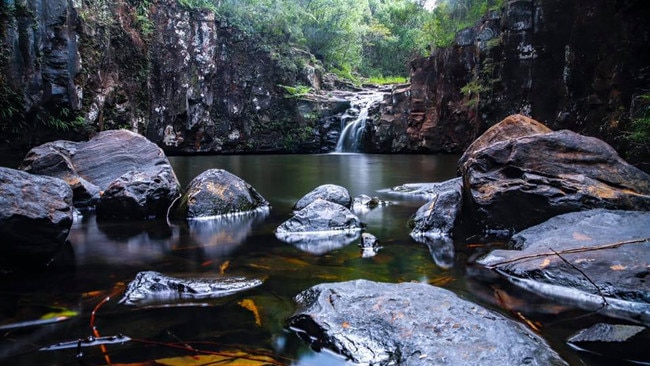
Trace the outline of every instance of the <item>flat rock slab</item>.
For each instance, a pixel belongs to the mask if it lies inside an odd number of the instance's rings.
[[[242,277],[185,278],[167,276],[156,271],[144,271],[138,273],[134,280],[129,283],[120,303],[127,305],[138,305],[167,304],[197,299],[218,298],[259,286],[264,282],[259,279],[250,279]]]
[[[516,250],[495,250],[477,262],[494,269],[504,275],[512,282],[544,296],[589,310],[650,325],[650,284],[647,280],[650,276],[650,212],[630,211],[617,211],[598,209],[557,216],[543,223],[520,232],[511,239],[510,246]],[[607,304],[603,307],[605,299]]]
[[[539,337],[520,324],[488,309],[461,299],[450,291],[426,284],[416,283],[389,284],[360,280],[346,282],[321,284],[300,293],[295,299],[302,308],[288,319],[288,326],[306,340],[317,350],[325,348],[341,354],[356,363],[379,365],[544,365],[567,365],[564,361]]]

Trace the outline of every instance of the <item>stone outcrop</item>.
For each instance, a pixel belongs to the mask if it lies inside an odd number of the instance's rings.
[[[72,192],[68,185],[63,180],[52,177],[29,174],[23,171],[0,167],[0,229],[2,261],[10,261],[16,257],[23,257],[37,262],[48,260],[62,248],[70,230],[73,221]]]
[[[461,213],[462,207],[462,182],[458,177],[448,181],[428,186],[427,193],[434,195],[429,201],[419,208],[415,215],[411,219],[409,223],[412,229],[411,236],[427,235],[442,236],[447,236],[452,234]]]
[[[639,96],[646,92],[648,85],[648,68],[650,61],[650,29],[647,22],[650,10],[642,0],[619,2],[597,0],[587,3],[576,0],[506,1],[501,12],[495,11],[484,17],[478,24],[459,33],[453,45],[448,48],[434,50],[432,56],[414,60],[411,64],[411,85],[397,88],[391,97],[385,100],[382,116],[374,121],[368,151],[385,152],[418,151],[462,151],[487,128],[509,115],[520,113],[531,116],[555,130],[566,129],[602,139],[627,156],[628,146],[620,132],[630,129],[630,117],[636,113]],[[637,156],[635,163],[648,162],[647,147],[644,156]]]
[[[633,210],[650,210],[650,176],[622,160],[611,146],[598,139],[577,134],[568,130],[530,134],[531,121],[520,119],[521,134],[515,133],[516,127],[513,123],[513,118],[509,118],[493,127],[487,134],[486,138],[479,138],[474,149],[468,150],[461,160],[459,169],[463,178],[463,198],[467,213],[476,226],[489,229],[511,229],[518,230],[537,224],[562,213],[598,208]],[[501,129],[508,130],[503,134],[514,138],[497,139],[491,144],[481,142],[499,134]]]
[[[202,173],[191,181],[174,210],[174,216],[184,218],[193,219],[244,213],[259,210],[268,209],[269,205],[268,201],[249,184],[242,179],[229,172],[222,169],[211,169]]]
[[[357,280],[347,282],[320,284],[302,292],[295,299],[301,308],[287,322],[289,327],[297,333],[316,350],[329,349],[342,355],[354,363],[380,365],[398,364],[403,365],[493,365],[500,364],[567,365],[544,341],[521,324],[508,319],[502,315],[461,299],[448,290],[421,283],[409,283],[391,284]]]
[[[140,135],[126,130],[111,130],[102,132],[87,142],[57,141],[41,145],[31,150],[21,164],[21,169],[31,173],[58,177],[66,181],[74,191],[74,202],[77,207],[96,206],[98,215],[103,217],[132,218],[146,218],[152,216],[165,216],[169,205],[180,193],[179,183],[164,152],[159,147]]]
[[[602,314],[650,325],[650,286],[647,281],[650,258],[650,212],[628,211],[614,211],[599,209],[561,215],[516,234],[509,243],[509,248],[518,250],[494,250],[477,262],[497,270],[515,284],[553,300]]]
[[[325,184],[315,188],[315,189],[308,193],[295,203],[292,210],[300,211],[319,198],[331,202],[336,203],[350,209],[352,199],[347,189],[344,187],[332,184]]]

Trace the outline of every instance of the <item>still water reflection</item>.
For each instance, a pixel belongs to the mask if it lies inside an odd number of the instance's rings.
[[[47,273],[26,276],[5,274],[1,277],[0,363],[18,365],[135,364],[193,354],[188,349],[200,349],[202,355],[219,356],[236,350],[257,356],[271,356],[282,364],[305,365],[342,365],[346,362],[331,354],[313,352],[283,326],[294,310],[293,297],[302,290],[319,283],[363,278],[388,282],[421,281],[445,287],[467,298],[510,314],[518,312],[542,319],[555,316],[560,310],[528,295],[523,302],[489,274],[475,273],[468,278],[467,260],[478,251],[486,250],[485,243],[473,245],[471,250],[459,250],[460,246],[450,240],[424,239],[419,243],[409,237],[408,220],[424,202],[421,198],[388,195],[383,189],[406,183],[443,181],[455,176],[457,156],[437,155],[390,155],[333,154],[329,155],[225,156],[171,157],[171,162],[183,187],[203,171],[212,168],[226,169],[254,186],[271,204],[270,211],[252,215],[212,220],[185,222],[152,221],[144,222],[98,222],[90,212],[75,220],[69,239],[70,244]],[[272,231],[290,216],[293,204],[313,188],[324,183],[343,185],[354,196],[365,194],[390,201],[390,205],[357,213],[369,232],[379,239],[381,247],[377,255],[365,257],[357,245],[357,236],[323,249],[278,241]],[[205,299],[180,306],[129,307],[117,303],[125,286],[139,271],[153,270],[169,275],[187,276],[228,275],[263,279],[263,285],[248,291],[215,299]],[[100,347],[74,348],[55,351],[38,351],[42,347],[93,335],[93,325],[96,336],[127,335],[133,340],[121,345],[107,345],[105,355]],[[566,357],[576,357],[554,339],[564,337],[567,330],[557,326],[545,335]],[[39,326],[26,326],[33,320],[38,320]],[[507,309],[503,311],[503,298],[507,299]]]

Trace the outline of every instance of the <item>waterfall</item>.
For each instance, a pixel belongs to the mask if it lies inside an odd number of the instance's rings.
[[[341,118],[341,124],[342,130],[334,152],[359,152],[359,139],[361,134],[364,130],[370,107],[374,104],[382,100],[385,94],[384,92],[376,91],[366,91],[355,94],[354,98],[351,102],[351,106]]]

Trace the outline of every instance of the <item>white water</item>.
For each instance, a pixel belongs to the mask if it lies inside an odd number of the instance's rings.
[[[368,111],[373,104],[381,101],[386,93],[378,91],[367,91],[365,92],[357,93],[351,101],[351,106],[341,118],[342,131],[336,146],[335,152],[359,152],[359,139],[361,134],[365,127],[366,121],[368,117]]]

